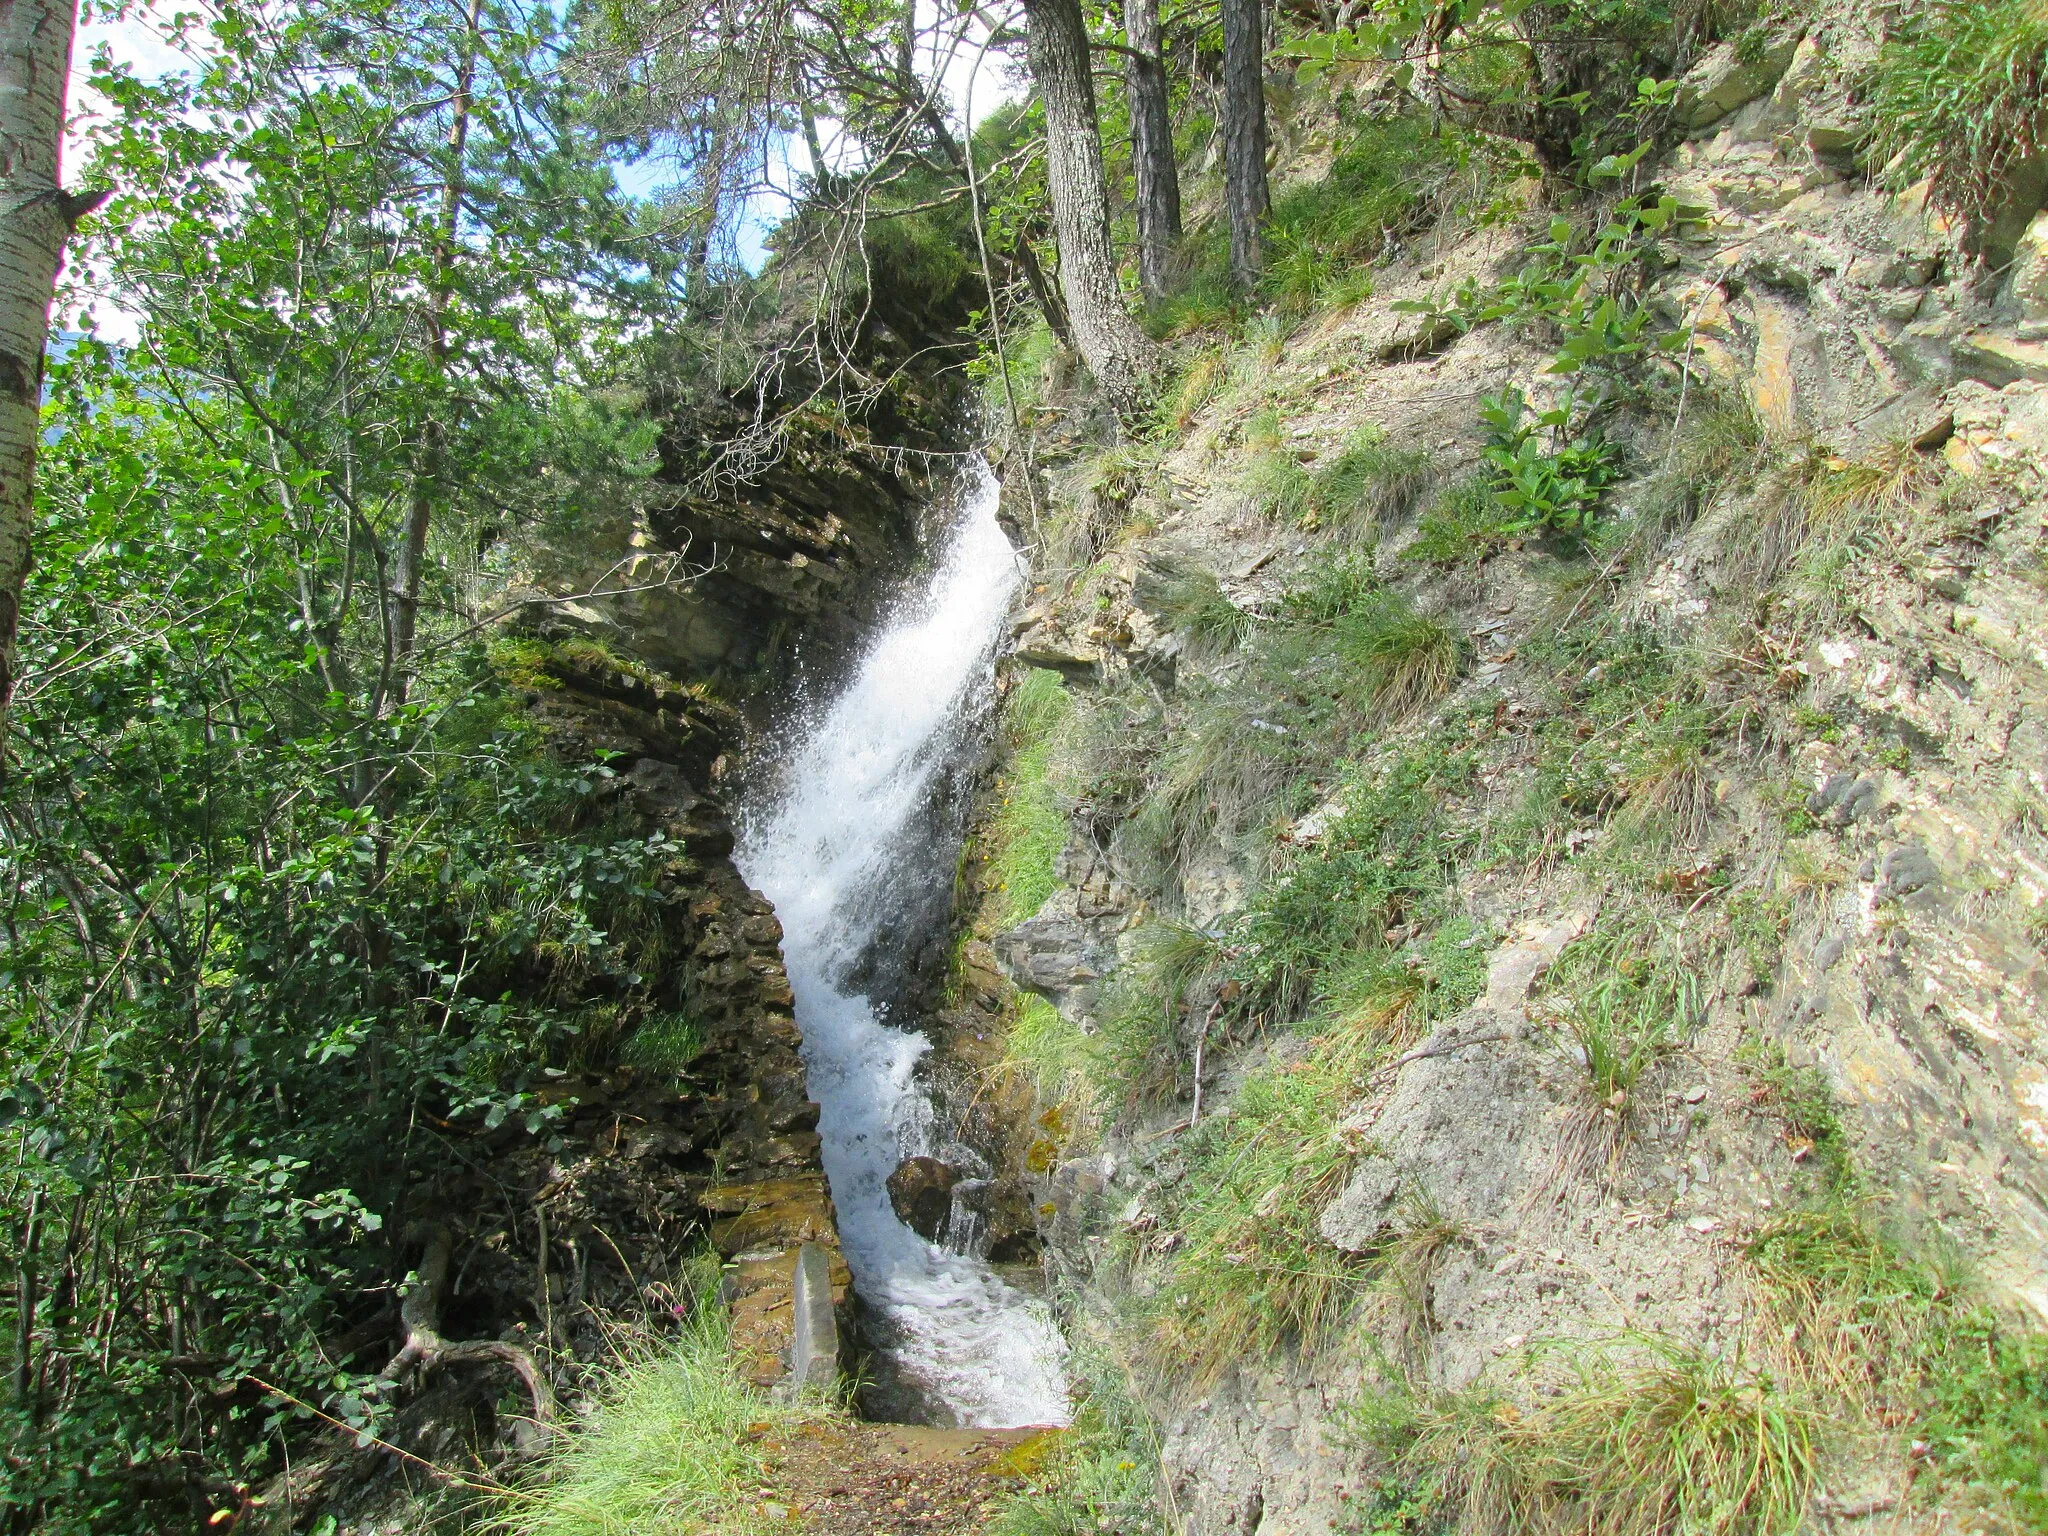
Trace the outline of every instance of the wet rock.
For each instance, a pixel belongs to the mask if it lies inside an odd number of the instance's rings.
[[[1114,942],[1103,923],[1079,916],[1074,890],[1059,891],[1037,915],[994,937],[992,947],[997,964],[1017,987],[1046,997],[1065,1015],[1072,1018],[1092,1005],[1101,981],[1117,964]]]
[[[914,1156],[903,1160],[889,1177],[886,1186],[892,1205],[899,1219],[929,1241],[939,1242],[951,1212],[952,1191],[962,1178],[961,1171],[935,1157]]]

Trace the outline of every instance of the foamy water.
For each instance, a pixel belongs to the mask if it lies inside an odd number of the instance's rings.
[[[995,647],[1023,565],[995,520],[997,488],[985,468],[961,499],[960,513],[932,576],[887,619],[842,693],[799,730],[772,800],[743,810],[736,861],[746,879],[775,903],[813,1097],[820,1103],[823,1154],[849,1263],[862,1298],[889,1316],[900,1338],[891,1351],[901,1372],[967,1427],[1001,1427],[1068,1422],[1063,1342],[1044,1303],[1006,1284],[980,1260],[929,1243],[895,1217],[885,1180],[906,1154],[931,1152],[932,1109],[915,1081],[915,1064],[930,1045],[921,1035],[887,1025],[869,999],[844,980],[891,918],[890,877],[899,858],[953,858],[921,834],[943,773],[992,686]]]

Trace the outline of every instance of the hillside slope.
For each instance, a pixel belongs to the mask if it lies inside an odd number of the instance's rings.
[[[1868,21],[1833,12],[1807,25],[1763,25],[1705,55],[1677,96],[1678,140],[1632,204],[1544,205],[1485,152],[1408,141],[1367,66],[1299,106],[1276,222],[1364,167],[1408,187],[1363,298],[1329,279],[1295,310],[1188,328],[1152,434],[1105,448],[1056,372],[1016,369],[1028,401],[1004,462],[1012,514],[1055,552],[1017,625],[1005,753],[976,834],[961,991],[1010,1022],[997,1080],[1024,1097],[1005,1141],[1015,1209],[1036,1208],[1048,1266],[1106,1405],[1130,1399],[1045,1498],[1113,1528],[1233,1532],[1511,1530],[2035,1529],[2048,1515],[2048,958],[2048,355],[2040,352],[2048,219],[2007,218],[2006,250],[1979,261],[1918,190],[1888,194],[1856,158],[1869,124],[1851,89],[1878,49]],[[1132,1445],[1157,1452],[1156,1513],[1127,1473]],[[1581,272],[1617,305],[1558,301]]]

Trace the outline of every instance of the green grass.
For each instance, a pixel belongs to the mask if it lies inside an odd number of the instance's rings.
[[[1029,1081],[1038,1103],[1048,1108],[1073,1104],[1085,1111],[1091,1108],[1099,1051],[1097,1039],[1059,1013],[1047,999],[1027,994],[1020,999],[1017,1011],[1005,1034],[1003,1064]]]
[[[805,1410],[777,1404],[740,1379],[728,1350],[725,1309],[717,1298],[718,1264],[706,1254],[692,1263],[693,1303],[680,1337],[629,1344],[599,1380],[593,1412],[565,1432],[531,1479],[511,1496],[490,1528],[504,1536],[666,1536],[686,1532],[748,1533],[767,1524],[749,1508],[749,1496],[767,1473],[766,1461],[754,1445],[753,1427],[788,1423]]]
[[[1562,1020],[1586,1072],[1588,1093],[1597,1105],[1620,1114],[1627,1109],[1644,1073],[1663,1055],[1683,1044],[1702,1021],[1704,1006],[1697,968],[1661,917],[1642,911],[1603,918],[1592,931],[1567,946],[1552,969],[1548,991],[1562,1003]]]
[[[1282,436],[1278,412],[1268,409],[1252,417],[1243,431],[1248,455],[1238,486],[1264,516],[1309,532],[1376,532],[1380,525],[1399,519],[1425,490],[1430,480],[1430,457],[1426,450],[1394,448],[1379,429],[1370,426],[1355,432],[1336,456],[1313,471],[1304,466]]]
[[[1869,1204],[1836,1198],[1789,1214],[1759,1232],[1747,1250],[1794,1367],[1821,1401],[1843,1420],[1877,1427],[1896,1441],[1917,1440],[1927,1448],[1919,1463],[1913,1502],[1943,1509],[1965,1527],[2007,1532],[2038,1531],[2048,1522],[2048,1339],[2026,1320],[2003,1314],[1974,1296],[1959,1256],[1940,1248],[1916,1250],[1878,1222]]]
[[[640,1024],[627,1042],[624,1057],[632,1065],[646,1071],[672,1073],[681,1071],[702,1051],[705,1041],[701,1025],[687,1014],[670,1011],[655,1014]]]
[[[1123,1365],[1083,1338],[1068,1359],[1069,1376],[1078,1390],[1079,1404],[1072,1427],[1058,1434],[1041,1462],[1028,1470],[1029,1488],[1004,1499],[987,1527],[989,1536],[1164,1536],[1166,1525],[1156,1495],[1160,1456],[1156,1434]]]
[[[1524,1409],[1482,1394],[1417,1396],[1397,1387],[1360,1405],[1355,1430],[1392,1459],[1398,1473],[1386,1502],[1412,1508],[1407,1525],[1384,1521],[1386,1531],[1433,1529],[1416,1522],[1444,1513],[1459,1531],[1492,1536],[1543,1536],[1595,1532],[1602,1536],[1779,1536],[1802,1527],[1815,1477],[1819,1423],[1798,1396],[1734,1358],[1715,1359],[1666,1339],[1635,1337],[1611,1349],[1585,1348],[1550,1385],[1551,1395]]]
[[[2013,173],[2044,146],[2040,106],[2048,47],[2048,14],[2027,0],[1996,0],[1986,4],[1933,0],[1905,12],[1894,27],[1868,84],[1874,132],[1870,164],[1884,167],[1895,188],[1930,178],[1934,201],[1981,234],[2012,193]]]
[[[1446,815],[1445,802],[1469,777],[1470,760],[1423,750],[1380,767],[1351,786],[1343,813],[1330,825],[1320,843],[1290,859],[1258,891],[1235,929],[1230,974],[1240,988],[1238,1012],[1280,1024],[1299,1018],[1315,1004],[1350,996],[1370,1000],[1396,980],[1415,987],[1441,990],[1443,1006],[1462,1006],[1483,984],[1483,949],[1463,927],[1412,969],[1385,936],[1396,923],[1439,930],[1451,921],[1445,895],[1455,862],[1469,847],[1470,831]]]
[[[1196,1387],[1213,1380],[1231,1361],[1265,1358],[1289,1342],[1311,1353],[1328,1339],[1352,1302],[1362,1296],[1372,1276],[1362,1262],[1331,1247],[1317,1232],[1317,1218],[1342,1187],[1357,1151],[1335,1135],[1336,1123],[1386,1046],[1412,998],[1395,997],[1324,1029],[1298,1062],[1257,1072],[1240,1087],[1228,1114],[1201,1121],[1181,1142],[1185,1176],[1171,1186],[1171,1203],[1163,1219],[1178,1236],[1147,1312],[1147,1358],[1158,1369]]]
[[[1406,599],[1390,590],[1364,602],[1332,621],[1334,647],[1350,696],[1359,709],[1399,720],[1444,697],[1455,683],[1466,653],[1465,638],[1445,620],[1418,612]]]
[[[1327,175],[1317,181],[1284,188],[1274,200],[1266,229],[1266,269],[1260,293],[1283,314],[1295,319],[1357,303],[1371,293],[1370,277],[1362,269],[1385,253],[1390,239],[1406,228],[1468,156],[1467,146],[1456,132],[1416,112],[1365,122],[1334,156]]]
[[[1167,573],[1156,594],[1156,605],[1161,616],[1179,633],[1196,655],[1207,658],[1235,651],[1252,632],[1252,616],[1228,599],[1214,573],[1197,567]]]
[[[989,874],[997,894],[1001,923],[1010,926],[1033,915],[1059,885],[1054,869],[1067,838],[1067,821],[1060,786],[1055,782],[1054,759],[1072,711],[1072,698],[1058,674],[1043,668],[1026,672],[1005,701],[1004,738],[1009,751],[998,785],[997,807],[989,837]]]
[[[1483,477],[1473,475],[1446,488],[1418,518],[1416,536],[1402,552],[1402,558],[1448,568],[1482,564],[1519,536],[1519,519],[1495,502]]]
[[[1389,524],[1403,517],[1429,486],[1432,462],[1426,449],[1393,447],[1378,427],[1367,427],[1355,432],[1338,455],[1314,473],[1304,526],[1313,530]]]
[[[1752,1082],[1751,1099],[1755,1107],[1772,1109],[1783,1121],[1789,1146],[1811,1165],[1825,1194],[1840,1196],[1852,1192],[1857,1182],[1849,1136],[1836,1105],[1834,1091],[1826,1076],[1813,1066],[1795,1067],[1788,1062],[1783,1044],[1775,1040],[1751,1039],[1738,1048],[1735,1058]]]

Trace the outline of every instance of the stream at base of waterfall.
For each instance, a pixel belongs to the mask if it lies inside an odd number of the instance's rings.
[[[997,487],[981,466],[957,496],[957,511],[931,573],[890,612],[839,695],[804,720],[785,747],[777,780],[742,813],[737,861],[744,876],[775,904],[813,1098],[820,1103],[824,1162],[857,1292],[883,1320],[890,1366],[941,1417],[963,1426],[994,1428],[1069,1421],[1064,1343],[1044,1302],[1006,1283],[978,1256],[930,1243],[896,1217],[885,1183],[903,1156],[936,1153],[934,1115],[915,1068],[930,1043],[915,1031],[892,1027],[852,977],[868,969],[876,946],[894,941],[902,891],[941,866],[948,881],[957,852],[958,822],[930,814],[988,712],[998,640],[1024,566],[996,520]]]

